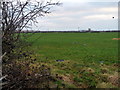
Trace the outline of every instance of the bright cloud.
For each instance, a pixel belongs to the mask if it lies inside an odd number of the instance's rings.
[[[99,20],[109,20],[113,18],[111,17],[115,16],[111,14],[109,15],[103,15],[105,14],[101,15],[97,14],[99,15],[92,15],[83,17],[86,19]]]
[[[102,8],[98,9],[98,11],[103,12],[107,12],[107,13],[111,12],[112,13],[116,13],[118,11],[118,7],[110,7],[106,8]]]

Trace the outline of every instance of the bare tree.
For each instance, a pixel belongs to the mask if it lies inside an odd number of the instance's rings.
[[[11,52],[15,46],[15,42],[17,42],[18,41],[20,37],[20,33],[24,28],[28,29],[29,28],[34,24],[37,23],[37,17],[42,17],[46,15],[47,14],[51,13],[51,9],[53,6],[60,5],[60,3],[58,2],[54,3],[50,0],[49,2],[45,2],[41,0],[41,2],[37,2],[25,1],[27,2],[14,1],[0,2],[1,3],[0,7],[2,11],[2,43],[3,45],[2,50],[4,54],[6,52],[7,54]]]

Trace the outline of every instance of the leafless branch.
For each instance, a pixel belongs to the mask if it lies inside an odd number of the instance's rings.
[[[47,14],[51,13],[51,9],[52,7],[50,6],[57,6],[61,4],[59,2],[55,3],[52,3],[52,0],[51,0],[48,2],[32,2],[28,1],[24,2],[20,2],[19,0],[18,1],[14,1],[2,2],[1,6],[0,6],[2,10],[2,37],[3,42],[7,42],[5,43],[10,44],[12,41],[12,44],[17,41],[18,41],[20,36],[20,32],[25,28],[29,28],[33,26],[32,25],[37,23],[37,19],[38,17],[42,17],[46,15]],[[8,50],[5,50],[4,46],[3,48],[3,52],[8,52]]]

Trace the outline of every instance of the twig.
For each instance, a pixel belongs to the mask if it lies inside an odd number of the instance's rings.
[[[6,51],[0,58],[1,59],[6,55]]]

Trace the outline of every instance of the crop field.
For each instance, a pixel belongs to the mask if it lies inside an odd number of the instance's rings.
[[[34,51],[36,57],[38,62],[44,63],[50,67],[53,74],[57,74],[59,77],[57,82],[54,82],[60,85],[58,86],[62,87],[63,83],[67,86],[65,87],[99,87],[97,88],[104,87],[106,88],[111,87],[116,87],[117,84],[116,83],[117,81],[112,84],[112,79],[107,79],[111,76],[114,76],[114,78],[117,74],[117,68],[118,68],[116,64],[119,63],[118,60],[118,40],[111,40],[114,38],[118,38],[118,33],[114,32],[103,32],[99,33],[42,33],[28,34],[32,36],[28,38],[25,39],[32,44],[29,49]]]

